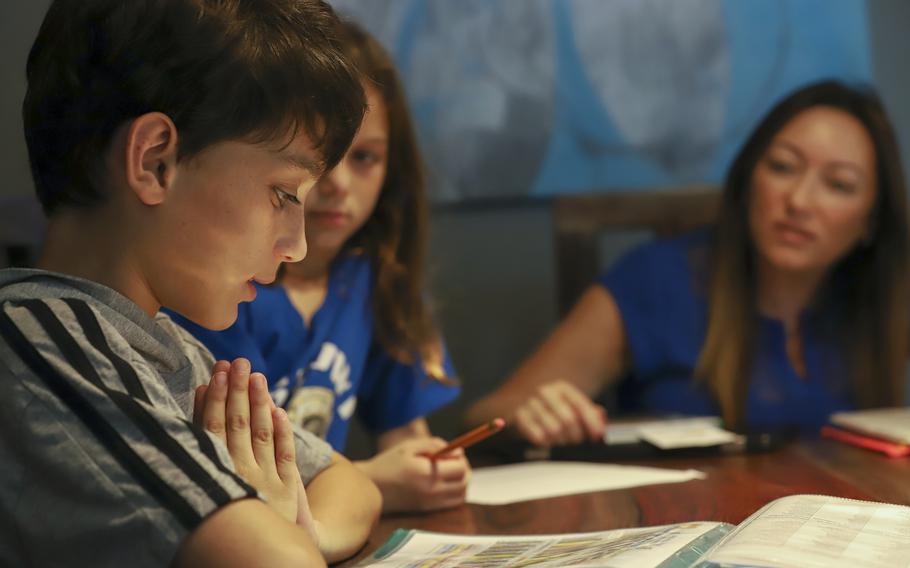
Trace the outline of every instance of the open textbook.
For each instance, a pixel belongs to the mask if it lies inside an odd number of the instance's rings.
[[[795,495],[774,500],[737,526],[712,522],[690,522],[664,526],[557,535],[495,536],[468,536],[399,529],[377,552],[356,566],[392,568],[443,568],[466,567],[481,568],[544,567],[669,568],[763,567],[786,568],[886,568],[910,566],[910,507],[815,495]]]

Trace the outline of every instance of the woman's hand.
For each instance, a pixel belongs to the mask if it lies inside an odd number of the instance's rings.
[[[631,358],[621,313],[611,293],[604,286],[592,285],[564,320],[533,355],[526,360],[512,376],[493,392],[472,404],[464,418],[468,426],[474,426],[501,416],[525,438],[534,444],[544,446],[579,443],[586,439],[599,440],[604,434],[606,426],[606,413],[603,407],[594,403],[591,399],[625,374],[631,367]]]
[[[399,443],[381,452],[369,460],[356,463],[358,467],[368,475],[379,488],[383,497],[383,512],[428,511],[456,507],[464,502],[471,469],[463,451],[459,449],[432,460],[429,455],[445,446],[446,442],[439,438],[413,438]]]
[[[566,381],[556,381],[541,385],[531,395],[518,405],[512,416],[507,418],[507,422],[525,438],[535,445],[542,446],[577,444],[587,440],[595,441],[603,438],[606,428],[606,412],[603,407],[591,401],[589,397],[573,384]]]

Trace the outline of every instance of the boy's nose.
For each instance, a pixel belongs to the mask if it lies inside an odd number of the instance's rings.
[[[289,221],[283,235],[277,240],[275,248],[277,257],[283,262],[298,262],[305,258],[307,251],[307,246],[305,234],[304,216],[304,207],[299,207],[297,212]]]

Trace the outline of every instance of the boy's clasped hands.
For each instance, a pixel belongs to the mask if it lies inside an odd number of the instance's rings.
[[[264,497],[267,503],[284,518],[307,529],[317,546],[319,541],[316,522],[310,513],[305,490],[296,461],[296,450],[293,429],[285,411],[275,405],[269,393],[265,376],[260,373],[252,373],[249,361],[242,357],[231,362],[219,361],[213,366],[211,382],[196,388],[193,419],[195,424],[221,439],[228,449],[238,474]]]
[[[239,358],[232,362],[219,361],[213,366],[211,383],[197,387],[194,405],[194,423],[222,440],[227,447],[239,475],[265,497],[267,503],[283,517],[306,528],[318,545],[317,525],[310,514],[305,491],[297,466],[293,429],[285,411],[275,405],[268,391],[266,376],[252,371],[248,359]],[[387,506],[394,510],[431,510],[457,506],[463,502],[470,470],[463,451],[458,449],[432,460],[429,455],[447,445],[441,438],[427,437],[406,440],[380,453],[365,464],[373,471],[375,480],[386,496]]]

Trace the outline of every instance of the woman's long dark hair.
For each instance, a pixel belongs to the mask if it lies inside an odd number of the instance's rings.
[[[877,194],[870,221],[871,232],[867,240],[846,255],[830,273],[845,274],[836,296],[841,322],[838,334],[848,361],[853,395],[860,407],[894,405],[904,403],[904,378],[910,320],[907,211],[906,190],[897,141],[881,101],[871,88],[848,86],[835,80],[808,85],[779,102],[764,118],[737,155],[726,177],[712,254],[708,297],[709,315],[706,340],[697,363],[696,376],[710,386],[727,424],[734,428],[743,426],[748,388],[752,370],[757,319],[756,254],[750,231],[749,210],[752,177],[756,166],[777,133],[798,114],[813,107],[831,107],[850,114],[862,123],[872,140],[875,151]],[[820,294],[832,288],[823,284]]]

